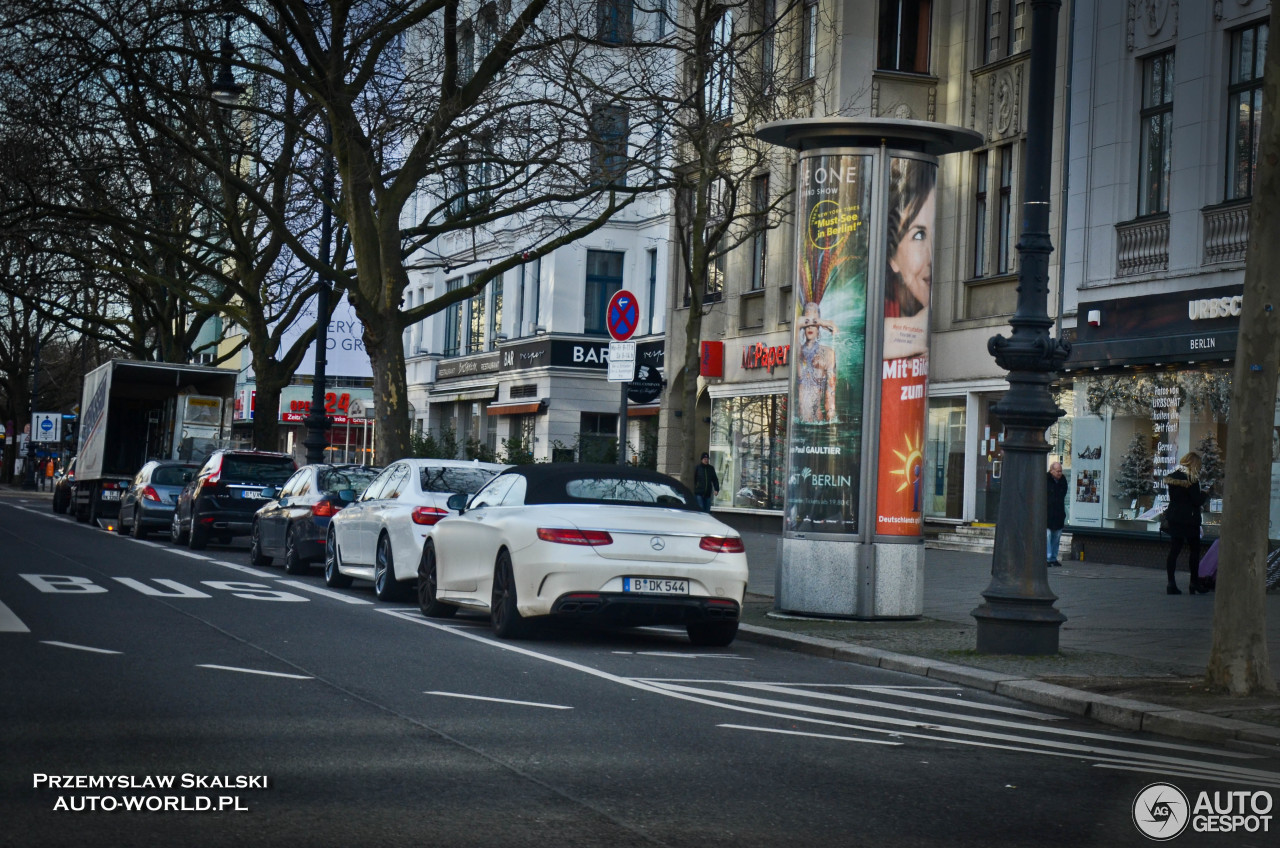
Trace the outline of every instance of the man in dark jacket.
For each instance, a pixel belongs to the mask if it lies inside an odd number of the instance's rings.
[[[703,452],[699,464],[695,469],[694,482],[694,491],[699,507],[704,511],[710,512],[712,499],[720,491],[720,485],[716,471],[709,463],[709,453]]]
[[[1061,462],[1054,461],[1050,466],[1047,476],[1047,544],[1046,563],[1049,568],[1062,565],[1058,560],[1060,539],[1065,522],[1065,499],[1068,489],[1068,482],[1064,476]]]

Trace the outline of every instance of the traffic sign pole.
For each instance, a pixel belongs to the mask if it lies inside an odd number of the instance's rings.
[[[612,339],[616,342],[625,342],[634,334],[639,322],[638,302],[634,295],[625,289],[620,289],[609,301],[606,312],[606,324]],[[628,421],[627,417],[629,380],[621,382],[618,433],[617,465],[625,465],[626,461]],[[634,342],[630,367],[634,379]],[[610,362],[610,370],[614,368],[612,356]],[[616,351],[619,345],[610,345]]]

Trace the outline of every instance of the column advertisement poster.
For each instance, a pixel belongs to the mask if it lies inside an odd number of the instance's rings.
[[[863,439],[863,407],[869,240],[867,219],[871,206],[873,156],[862,154],[812,154],[799,159],[797,234],[799,238],[796,296],[796,337],[793,345],[790,438],[785,527],[789,531],[856,535],[858,531],[859,485]]]
[[[918,537],[922,532],[924,445],[927,410],[928,349],[936,200],[936,163],[907,158],[891,158],[885,223],[886,253],[884,313],[875,533],[881,535]]]

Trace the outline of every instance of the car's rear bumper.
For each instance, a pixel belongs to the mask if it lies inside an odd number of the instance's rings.
[[[693,622],[734,622],[739,620],[742,608],[736,600],[723,598],[606,593],[571,592],[560,597],[552,604],[551,615],[561,618],[587,619],[620,626],[646,626],[664,624],[687,624]]]
[[[196,512],[193,517],[193,526],[206,527],[212,532],[222,535],[235,536],[249,535],[251,530],[253,514],[238,511],[210,510]]]

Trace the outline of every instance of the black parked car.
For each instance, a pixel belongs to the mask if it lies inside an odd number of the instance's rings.
[[[69,462],[66,467],[56,474],[53,488],[52,509],[55,514],[67,514],[73,501],[76,463],[74,456]]]
[[[151,460],[135,476],[121,498],[119,517],[116,524],[116,531],[121,534],[131,533],[135,538],[144,538],[150,530],[162,530],[170,526],[175,506],[186,483],[192,480],[201,466],[197,464],[178,461]]]
[[[260,508],[254,517],[251,532],[250,562],[254,565],[268,565],[276,555],[283,557],[285,570],[292,574],[303,573],[310,563],[323,560],[326,534],[331,517],[358,497],[382,469],[370,466],[318,464],[303,466],[287,481],[271,502]]]
[[[220,450],[214,452],[180,494],[170,524],[170,537],[174,544],[186,544],[193,549],[203,549],[213,537],[225,543],[235,537],[249,534],[254,513],[262,506],[265,489],[278,489],[298,468],[289,454],[248,450]]]

